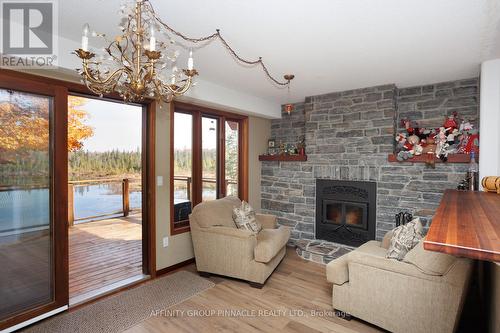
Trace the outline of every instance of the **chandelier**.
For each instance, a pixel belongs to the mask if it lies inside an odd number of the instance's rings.
[[[274,78],[269,72],[261,57],[253,61],[244,59],[235,52],[221,35],[220,30],[209,36],[198,38],[190,38],[173,29],[159,18],[148,0],[136,0],[121,6],[120,11],[122,18],[120,25],[121,34],[110,41],[105,34],[93,32],[91,36],[101,38],[106,42],[101,54],[97,55],[89,50],[89,40],[90,28],[87,23],[83,29],[81,48],[73,52],[82,60],[82,67],[78,71],[87,87],[96,94],[101,96],[112,93],[117,93],[126,101],[133,101],[138,102],[148,98],[169,102],[175,97],[185,94],[194,84],[193,79],[198,73],[194,66],[192,50],[190,50],[186,68],[180,70],[177,66],[177,59],[180,53],[176,46],[175,37],[191,44],[203,43],[215,39],[219,39],[235,60],[248,65],[260,65],[268,78],[277,86],[289,86],[293,74],[284,75],[285,81],[280,81]]]

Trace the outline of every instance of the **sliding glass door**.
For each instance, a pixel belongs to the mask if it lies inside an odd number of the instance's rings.
[[[65,150],[64,130],[66,121],[56,114],[57,104],[64,96],[59,89],[15,79],[5,80],[0,73],[0,187],[0,266],[2,271],[0,275],[0,329],[5,328],[53,310],[67,304],[67,280],[64,273],[64,253],[66,241],[64,230],[65,194],[56,177],[61,177],[64,182],[64,173],[55,162],[59,156],[59,163],[64,163]],[[55,144],[56,137],[64,141]]]

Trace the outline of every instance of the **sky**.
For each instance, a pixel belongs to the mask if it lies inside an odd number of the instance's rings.
[[[175,128],[174,133],[174,149],[180,150],[191,149],[192,145],[192,115],[177,112],[175,113],[174,124]],[[217,142],[217,121],[211,118],[203,117],[202,120],[202,149],[215,149]]]
[[[83,150],[94,152],[101,152],[113,150],[128,151],[135,151],[141,149],[142,115],[142,106],[132,105],[104,100],[88,98],[86,104],[80,108],[87,111],[90,116],[85,123],[94,129],[93,136],[83,141]]]
[[[142,114],[142,108],[139,106],[91,98],[87,98],[87,103],[80,108],[87,111],[89,116],[85,123],[93,128],[94,132],[93,136],[83,141],[83,150],[94,152],[101,152],[113,150],[128,151],[134,151],[141,148]],[[187,114],[175,113],[175,122],[174,143],[175,149],[191,149],[192,145],[192,116]],[[217,142],[216,136],[217,122],[210,118],[202,117],[202,131],[203,135],[202,140],[203,149],[215,149]],[[168,112],[160,110],[159,112]]]

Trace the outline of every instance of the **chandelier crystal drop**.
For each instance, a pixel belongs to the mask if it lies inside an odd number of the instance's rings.
[[[175,47],[175,42],[166,34],[161,34],[153,13],[152,8],[147,1],[139,0],[121,6],[120,10],[122,17],[120,28],[122,33],[110,41],[104,34],[93,33],[93,36],[102,38],[106,45],[101,54],[97,56],[89,50],[89,41],[90,27],[86,23],[83,29],[81,48],[75,50],[75,54],[82,60],[82,68],[79,72],[88,88],[93,92],[101,96],[106,94],[117,93],[126,101],[140,102],[146,98],[152,98],[169,102],[176,96],[182,95],[188,91],[193,84],[193,79],[198,73],[195,68],[191,50],[186,69],[179,70],[177,66],[177,59],[180,53]]]

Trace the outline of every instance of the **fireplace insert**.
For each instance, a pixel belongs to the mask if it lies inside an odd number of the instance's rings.
[[[375,239],[376,215],[376,183],[372,182],[348,181],[340,181],[334,180],[318,179],[316,185],[316,238],[319,239],[340,243],[352,246],[358,246],[369,240]]]

